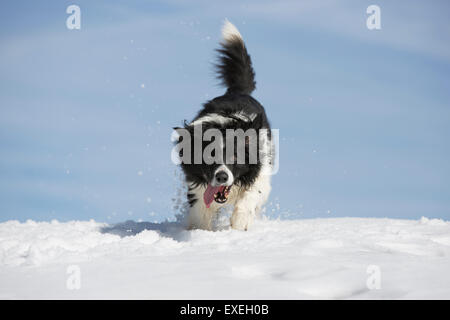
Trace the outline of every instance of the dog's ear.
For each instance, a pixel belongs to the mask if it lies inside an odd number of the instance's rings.
[[[193,135],[193,128],[189,126],[185,126],[187,127],[173,127],[172,140],[173,141],[176,143],[177,143],[181,142],[186,135],[190,137]]]
[[[186,130],[184,128],[178,127],[173,127],[172,137],[172,141],[176,143],[177,143],[181,142],[182,138],[182,130]]]

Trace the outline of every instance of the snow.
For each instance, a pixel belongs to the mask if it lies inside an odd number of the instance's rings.
[[[151,223],[130,221],[116,225],[87,221],[57,222],[11,221],[0,223],[0,298],[47,299],[55,298],[68,299],[120,298],[153,299],[426,299],[450,299],[450,222],[435,219],[405,220],[365,218],[337,218],[298,220],[270,220],[263,217],[247,232],[234,231],[225,225],[215,232],[198,230],[187,231],[177,222]],[[79,281],[79,289],[69,285],[75,275]],[[72,271],[79,270],[79,275]]]

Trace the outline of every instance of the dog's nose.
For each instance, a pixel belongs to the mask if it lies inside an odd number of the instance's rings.
[[[215,177],[217,182],[221,184],[226,183],[228,180],[228,175],[225,171],[221,171],[217,173],[216,173]]]

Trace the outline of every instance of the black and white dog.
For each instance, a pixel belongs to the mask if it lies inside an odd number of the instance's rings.
[[[177,130],[182,129],[192,134],[201,127],[202,132],[209,129],[214,129],[224,133],[233,130],[241,129],[246,132],[250,129],[258,132],[257,146],[258,154],[255,162],[248,161],[254,149],[250,148],[248,136],[244,138],[245,152],[245,159],[244,163],[236,161],[236,152],[232,153],[230,157],[226,150],[230,145],[221,144],[222,151],[218,161],[209,164],[203,158],[201,162],[189,161],[182,161],[181,165],[188,185],[188,191],[187,195],[190,207],[188,219],[189,228],[196,228],[211,230],[212,222],[221,206],[228,204],[235,206],[231,218],[231,227],[240,230],[246,230],[260,211],[267,200],[271,189],[270,178],[273,161],[273,149],[270,126],[263,107],[259,102],[250,96],[255,87],[254,72],[250,58],[241,35],[235,26],[226,20],[222,30],[223,39],[219,51],[218,76],[227,88],[226,93],[207,102],[191,123],[185,123],[184,128],[174,128]],[[198,156],[199,151],[203,157],[206,146],[202,135],[201,149],[196,151]],[[195,154],[187,159],[195,159]],[[233,150],[235,141],[233,137]]]

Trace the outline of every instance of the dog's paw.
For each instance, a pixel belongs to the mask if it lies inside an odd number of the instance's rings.
[[[247,231],[247,225],[242,225],[234,223],[235,224],[231,223],[231,228],[236,230],[243,231]]]
[[[247,213],[236,211],[238,212],[234,212],[231,218],[231,227],[236,230],[245,231],[247,231],[250,224],[252,220],[253,220],[251,215]]]

